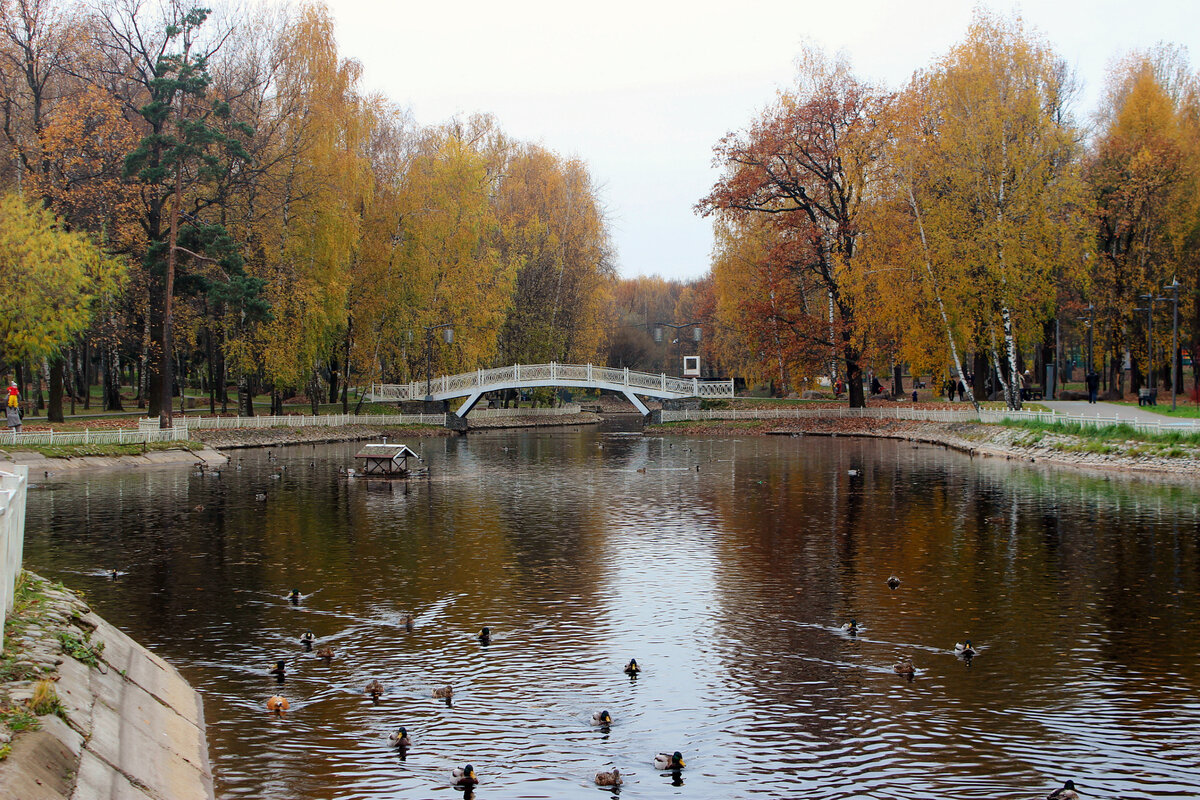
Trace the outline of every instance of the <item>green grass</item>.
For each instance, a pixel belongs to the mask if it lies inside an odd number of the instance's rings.
[[[1181,395],[1177,400],[1177,408],[1173,412],[1170,408],[1170,396],[1168,391],[1165,396],[1165,402],[1163,390],[1159,390],[1158,405],[1154,406],[1140,406],[1141,410],[1172,418],[1193,419],[1200,418],[1200,406],[1192,402],[1187,398]],[[1133,407],[1139,407],[1136,401],[1123,401],[1105,401],[1115,404]]]
[[[1024,429],[1037,432],[1067,435],[1091,442],[1105,443],[1133,441],[1167,445],[1200,447],[1200,432],[1187,433],[1179,431],[1156,433],[1140,431],[1125,423],[1107,426],[1093,426],[1072,422],[1050,422],[1034,420],[1018,420],[1006,419],[1001,424],[1007,427]]]
[[[58,638],[62,646],[63,652],[90,667],[98,667],[101,654],[104,648],[104,642],[92,643],[90,632],[82,636],[70,630],[64,630],[58,632]]]
[[[11,706],[7,707],[0,707],[0,720],[11,730],[16,733],[28,730],[35,730],[40,727],[40,723],[35,714],[28,708],[21,706]]]

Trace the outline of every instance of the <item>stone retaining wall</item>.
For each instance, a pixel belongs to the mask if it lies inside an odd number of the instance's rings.
[[[10,738],[11,753],[0,763],[0,798],[39,800],[212,800],[214,795],[201,698],[174,668],[93,613],[82,599],[31,575],[39,598],[11,621],[13,629],[6,655],[8,673],[18,678],[0,685],[0,707],[9,712],[26,708],[41,681],[52,681],[59,709],[37,717],[39,728],[20,732],[2,731],[0,739]],[[85,643],[74,651],[83,661],[66,652],[63,636]],[[89,651],[96,659],[96,665],[88,666]]]

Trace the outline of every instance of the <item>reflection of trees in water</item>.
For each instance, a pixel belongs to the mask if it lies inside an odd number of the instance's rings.
[[[858,697],[863,673],[844,664],[890,665],[889,657],[914,645],[947,649],[945,655],[916,651],[918,666],[950,670],[949,705],[1003,710],[1015,701],[1050,706],[1095,687],[1079,685],[1080,664],[1070,659],[1113,661],[1136,670],[1182,670],[1194,686],[1198,675],[1193,637],[1177,635],[1195,610],[1198,564],[1194,498],[1178,513],[1181,490],[1124,485],[1073,474],[1041,475],[1022,466],[971,459],[932,448],[885,442],[839,441],[789,438],[738,463],[739,481],[734,487],[720,487],[704,499],[720,520],[718,587],[730,678],[753,704],[781,716],[765,728],[797,724],[788,714],[800,697],[809,731],[818,736],[839,715],[884,713],[877,702],[901,714],[908,701],[903,695]],[[973,670],[992,674],[986,682],[955,674],[948,647],[966,637],[985,647]],[[836,626],[854,616],[867,630],[858,642],[813,625]],[[1021,736],[1027,721],[1017,715],[993,724]],[[901,576],[902,587],[892,594],[883,583],[891,572]],[[815,682],[828,691],[801,690]],[[1085,653],[1068,657],[1081,643]]]

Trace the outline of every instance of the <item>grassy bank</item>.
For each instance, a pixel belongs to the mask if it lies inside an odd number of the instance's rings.
[[[185,441],[119,444],[45,445],[8,445],[4,449],[11,452],[36,452],[48,458],[72,458],[92,456],[101,457],[137,456],[153,451],[181,450],[192,451],[205,447],[202,442],[194,440]]]

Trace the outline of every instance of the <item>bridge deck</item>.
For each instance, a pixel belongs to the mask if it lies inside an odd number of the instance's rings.
[[[678,378],[632,370],[600,367],[592,365],[552,364],[517,365],[439,377],[429,382],[429,395],[426,394],[426,381],[416,381],[409,384],[372,384],[368,396],[369,400],[386,402],[416,399],[446,400],[466,395],[467,400],[455,413],[462,418],[483,393],[513,388],[556,387],[595,388],[624,393],[644,415],[649,411],[636,395],[665,399],[693,397],[712,398],[733,397],[733,381],[703,381],[692,378]]]

